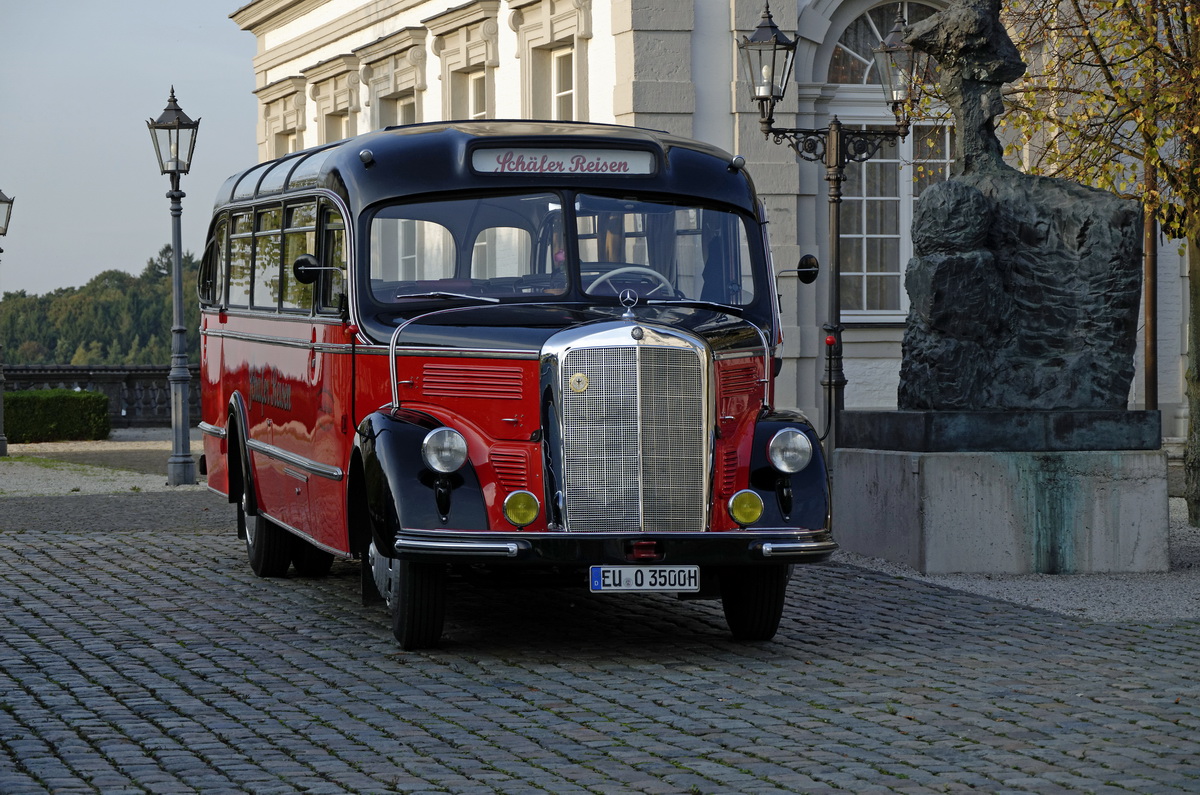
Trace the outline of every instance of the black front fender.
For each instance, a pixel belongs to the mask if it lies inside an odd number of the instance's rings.
[[[421,456],[422,442],[429,431],[442,426],[441,421],[420,412],[400,409],[393,411],[377,411],[366,417],[359,425],[356,443],[362,458],[366,504],[373,540],[378,551],[389,556],[395,556],[394,541],[397,533],[404,529],[431,530],[488,530],[488,523],[485,503],[477,475],[469,461],[457,472],[442,475],[426,467]]]
[[[800,414],[780,411],[762,416],[757,423],[751,459],[750,485],[764,500],[764,515],[756,526],[771,527],[796,527],[810,529],[827,527],[829,516],[829,489],[826,465],[820,440],[815,430]],[[801,431],[808,437],[813,449],[813,458],[802,471],[790,475],[778,471],[769,460],[767,451],[770,440],[776,433],[786,428],[794,428]]]

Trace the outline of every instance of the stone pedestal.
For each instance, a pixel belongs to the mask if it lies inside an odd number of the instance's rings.
[[[1157,412],[846,412],[834,457],[833,526],[836,539],[845,550],[902,564],[923,573],[1080,573],[1165,571],[1168,567],[1167,454],[1160,448]]]

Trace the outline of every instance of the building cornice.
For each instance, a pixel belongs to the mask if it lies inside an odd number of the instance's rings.
[[[262,104],[268,104],[282,98],[296,94],[303,96],[305,86],[307,81],[304,77],[292,76],[275,81],[268,85],[258,89],[253,92]]]
[[[324,4],[325,0],[255,0],[232,13],[229,17],[242,29],[253,33],[257,36],[301,17]]]
[[[325,0],[259,0],[231,15],[243,28],[254,33],[259,41],[258,53],[254,60],[254,71],[260,75],[290,61],[303,59],[305,55],[319,48],[330,41],[349,36],[384,19],[396,17],[422,4],[426,0],[375,0],[327,23],[316,29],[265,50],[262,43],[264,37],[311,10],[324,4]]]
[[[362,46],[353,49],[352,53],[359,58],[360,62],[368,65],[374,62],[411,48],[424,45],[428,32],[425,28],[415,27],[407,27]]]
[[[357,72],[359,61],[358,57],[351,55],[339,55],[319,63],[302,71],[302,75],[311,83],[316,83],[351,72]]]
[[[421,20],[422,24],[426,26],[435,36],[440,36],[469,25],[487,20],[497,18],[501,0],[474,0],[474,1]]]

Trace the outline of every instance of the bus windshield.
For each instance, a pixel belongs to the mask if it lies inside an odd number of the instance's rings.
[[[388,205],[377,212],[370,223],[370,293],[376,303],[402,310],[406,304],[418,301],[468,299],[487,301],[614,299],[625,290],[633,290],[641,301],[699,301],[737,307],[753,302],[756,288],[749,233],[750,220],[730,211],[683,201],[563,192],[544,192]]]

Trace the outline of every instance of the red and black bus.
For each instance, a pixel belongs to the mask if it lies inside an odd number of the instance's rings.
[[[819,438],[803,414],[772,405],[781,324],[762,210],[742,160],[706,144],[642,129],[596,124],[480,121],[439,123],[390,128],[262,163],[228,179],[218,197],[200,273],[203,457],[209,486],[234,503],[252,569],[265,577],[327,574],[335,557],[361,561],[365,591],[377,590],[392,611],[394,635],[405,649],[437,644],[454,571],[558,569],[586,592],[661,591],[721,599],[729,627],[737,639],[770,639],[777,631],[792,564],[825,560],[833,552],[826,468]]]

